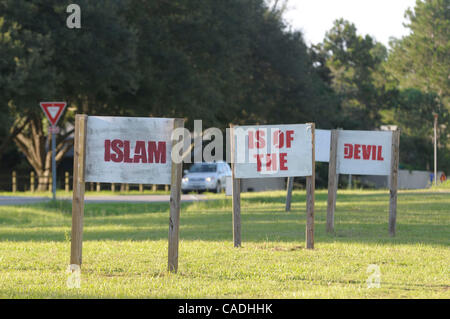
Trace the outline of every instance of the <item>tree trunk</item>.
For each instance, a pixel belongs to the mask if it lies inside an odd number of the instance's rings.
[[[49,178],[51,174],[51,164],[52,150],[50,146],[51,144],[51,136],[46,136],[43,129],[42,118],[36,114],[30,118],[24,129],[13,138],[20,151],[24,154],[28,161],[35,171],[38,177],[38,191],[44,191],[49,190]],[[73,130],[57,135],[56,146],[56,154],[55,158],[57,163],[60,162],[63,157],[71,148],[73,144],[73,139],[68,139],[68,137],[73,131]],[[48,139],[48,147],[45,146]]]
[[[49,186],[50,178],[50,169],[47,169],[38,173],[38,184],[37,191],[49,191],[50,189],[50,184]]]

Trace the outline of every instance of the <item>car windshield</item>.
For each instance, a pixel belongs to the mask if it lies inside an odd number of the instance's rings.
[[[190,173],[207,172],[216,172],[217,166],[216,164],[194,164],[189,170]]]

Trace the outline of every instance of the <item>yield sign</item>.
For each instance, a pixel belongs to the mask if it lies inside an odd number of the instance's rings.
[[[66,106],[66,102],[40,102],[40,105],[46,116],[51,123],[52,125],[56,125],[62,113]]]

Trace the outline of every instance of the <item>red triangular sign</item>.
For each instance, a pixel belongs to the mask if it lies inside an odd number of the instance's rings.
[[[62,113],[66,106],[66,102],[40,102],[40,105],[46,116],[51,123],[52,125],[56,125]]]

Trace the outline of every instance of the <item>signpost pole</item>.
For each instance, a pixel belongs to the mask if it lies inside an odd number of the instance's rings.
[[[56,171],[56,162],[55,158],[56,146],[56,139],[55,128],[56,127],[52,126],[51,141],[52,139],[52,194],[53,200],[56,200],[56,178],[57,180]]]
[[[315,123],[310,123],[311,127],[312,145],[312,171],[311,176],[306,176],[306,190],[307,194],[306,199],[306,249],[314,249],[314,220],[315,190]]]
[[[438,114],[434,114],[434,184],[436,187],[437,183],[437,128],[438,118]]]
[[[56,159],[55,161],[56,153],[55,155],[56,149],[56,135],[60,130],[55,126],[61,116],[66,106],[66,102],[40,102],[40,106],[50,123],[49,132],[51,133],[52,155],[51,161],[52,171],[52,194],[53,200],[56,200],[56,182],[57,178],[56,173]]]
[[[333,130],[331,131],[330,154],[329,162],[328,185],[328,191],[327,214],[327,218],[326,231],[330,233],[334,231],[334,217],[336,205],[337,191],[338,182],[337,163],[337,147],[339,130]]]

